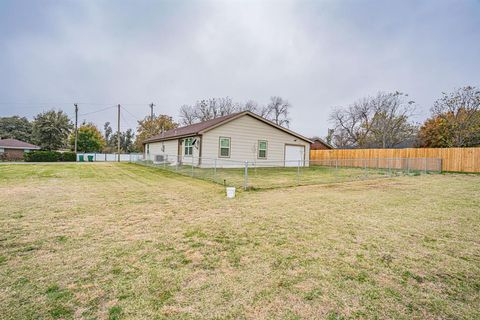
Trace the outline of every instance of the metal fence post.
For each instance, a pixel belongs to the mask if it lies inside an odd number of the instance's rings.
[[[388,164],[388,167],[389,177],[393,176],[392,175],[391,160],[389,157],[387,160]]]
[[[247,190],[248,186],[248,161],[245,161],[244,176],[244,190]]]
[[[297,165],[297,185],[299,185],[300,181],[300,160],[298,160]]]
[[[213,178],[215,182],[216,180],[216,175],[217,163],[217,159],[214,159],[214,176]]]
[[[192,154],[192,158],[191,167],[192,167],[191,174],[192,178],[194,175],[194,158]]]
[[[335,178],[338,179],[338,157],[335,161]]]

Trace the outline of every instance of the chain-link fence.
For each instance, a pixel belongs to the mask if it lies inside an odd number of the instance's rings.
[[[237,161],[226,159],[212,159],[188,156],[162,155],[150,155],[149,160],[139,159],[136,163],[154,167],[201,179],[207,180],[227,186],[232,186],[245,189],[263,189],[304,185],[323,184],[400,176],[411,176],[441,172],[442,165],[441,159],[423,158],[359,159],[344,159],[289,161]]]

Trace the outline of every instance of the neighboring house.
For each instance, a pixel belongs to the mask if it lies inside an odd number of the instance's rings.
[[[7,160],[22,160],[25,152],[29,152],[32,150],[38,150],[41,148],[35,145],[18,140],[14,139],[0,139],[0,158]]]
[[[319,138],[313,138],[312,140],[313,142],[310,147],[311,150],[321,150],[334,149],[334,147],[325,141]]]
[[[170,130],[145,140],[145,159],[161,163],[167,163],[171,165],[182,164],[204,167],[222,166],[235,167],[242,167],[245,161],[254,162],[256,166],[308,166],[311,140],[248,111],[245,111]]]

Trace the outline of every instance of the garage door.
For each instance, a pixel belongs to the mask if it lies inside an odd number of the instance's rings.
[[[300,160],[300,165],[304,166],[305,152],[305,147],[303,146],[286,145],[285,148],[285,166],[298,166]]]

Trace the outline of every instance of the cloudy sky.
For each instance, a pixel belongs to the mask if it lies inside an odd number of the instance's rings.
[[[179,107],[204,98],[228,96],[241,103],[251,98],[264,105],[274,94],[291,101],[292,129],[308,136],[325,135],[329,126],[328,117],[332,107],[347,105],[359,98],[381,91],[400,91],[408,93],[420,106],[415,119],[419,122],[426,117],[433,102],[442,92],[466,85],[480,86],[480,0],[382,1],[353,0],[343,1],[116,1],[54,1],[0,0],[0,117],[17,114],[31,118],[43,109],[62,108],[73,116],[73,102],[79,102],[81,120],[92,121],[101,126],[105,121],[115,122],[116,112],[112,106],[121,103],[127,111],[122,120],[126,127],[132,127],[149,112],[148,103],[155,102],[157,112],[177,117]]]

